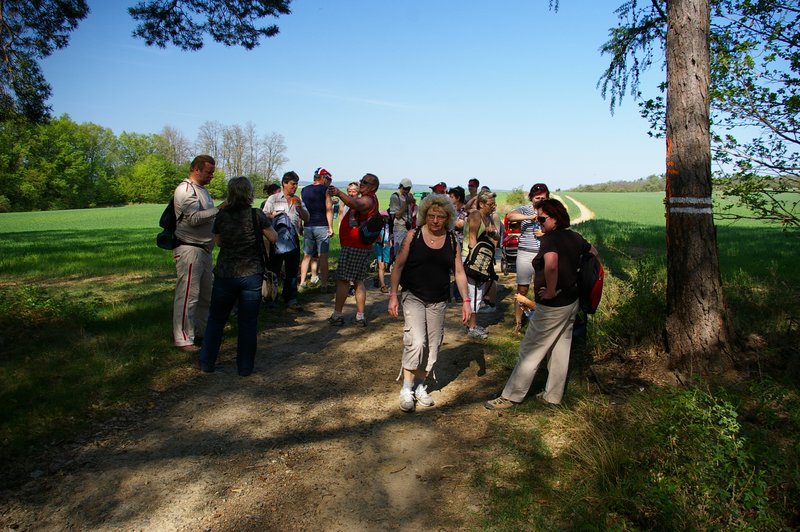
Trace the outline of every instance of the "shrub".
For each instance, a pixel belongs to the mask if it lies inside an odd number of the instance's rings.
[[[520,187],[515,187],[507,194],[505,199],[505,203],[513,207],[529,204],[531,202],[528,200],[527,193]]]
[[[589,408],[581,424],[574,419],[568,425],[573,443],[567,451],[576,464],[576,486],[567,488],[566,497],[572,501],[566,507],[575,509],[569,518],[573,523],[603,521],[613,516],[612,521],[623,522],[638,528],[683,529],[757,529],[776,526],[777,518],[770,509],[764,472],[757,466],[748,441],[743,435],[736,407],[724,397],[717,396],[696,387],[687,389],[668,388],[636,397],[622,410],[601,415]]]
[[[72,327],[83,325],[97,317],[97,307],[92,302],[78,301],[72,299],[65,294],[53,295],[43,288],[38,286],[25,286],[20,288],[4,289],[0,290],[0,334],[8,339],[26,336],[30,330],[40,329],[43,325],[63,324]]]

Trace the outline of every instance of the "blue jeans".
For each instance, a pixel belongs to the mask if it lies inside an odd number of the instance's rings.
[[[243,376],[250,375],[253,371],[257,342],[257,326],[261,300],[261,287],[262,277],[260,273],[244,277],[234,278],[215,277],[213,285],[209,315],[205,333],[199,355],[200,367],[203,372],[213,372],[223,337],[223,330],[232,309],[238,299],[238,327],[237,360],[238,375]]]

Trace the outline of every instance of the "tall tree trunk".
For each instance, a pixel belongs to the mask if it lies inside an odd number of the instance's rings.
[[[666,199],[668,279],[667,286],[667,317],[665,327],[665,338],[669,368],[689,373],[713,371],[728,363],[731,359],[722,355],[728,350],[732,340],[722,288],[717,247],[716,231],[713,221],[711,197],[712,189],[710,160],[709,83],[710,74],[709,49],[710,14],[709,0],[670,0],[668,4],[667,57],[667,176]]]

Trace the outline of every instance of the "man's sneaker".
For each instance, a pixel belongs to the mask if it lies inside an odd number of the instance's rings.
[[[343,316],[340,316],[336,317],[332,316],[328,318],[328,320],[329,324],[335,326],[343,326],[344,324],[344,320]]]
[[[415,390],[414,395],[417,403],[425,407],[431,407],[435,404],[431,396],[427,393],[426,386],[419,384]]]
[[[468,329],[467,336],[472,338],[485,339],[489,336],[486,330],[478,326]]]
[[[403,387],[400,393],[400,409],[404,412],[413,412],[415,409],[415,401],[414,396],[411,389]]]
[[[491,410],[497,410],[508,409],[513,407],[517,404],[500,396],[495,399],[488,401],[484,404],[485,408]]]
[[[360,318],[362,319],[355,319],[354,324],[361,327],[365,327],[367,326],[367,322],[365,318]]]

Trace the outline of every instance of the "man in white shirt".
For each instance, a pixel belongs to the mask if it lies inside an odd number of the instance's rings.
[[[279,243],[289,241],[290,250],[273,245],[271,249],[269,270],[279,276],[282,267],[285,267],[284,276],[283,292],[282,296],[287,308],[294,310],[300,310],[297,300],[298,280],[301,253],[299,243],[299,236],[302,232],[302,223],[309,220],[309,214],[302,202],[301,198],[296,195],[299,179],[298,174],[292,170],[283,175],[281,191],[271,196],[266,200],[263,210],[267,217],[273,221],[273,228],[279,233]],[[286,227],[280,221],[288,217],[290,227]]]

